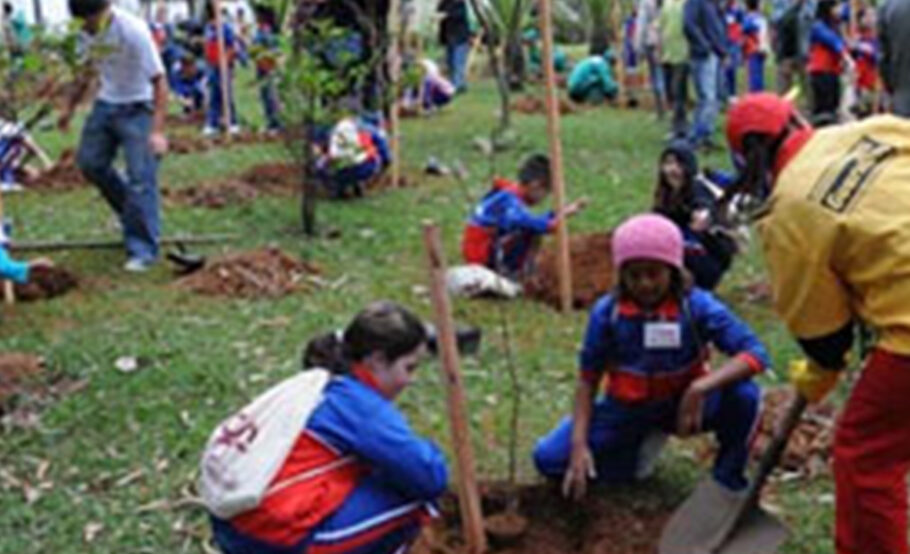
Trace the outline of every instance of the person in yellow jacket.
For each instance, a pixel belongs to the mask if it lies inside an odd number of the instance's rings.
[[[890,116],[873,117],[857,123],[814,131],[788,101],[773,94],[761,93],[746,96],[730,110],[726,132],[732,150],[745,166],[738,190],[765,200],[755,217],[770,275],[775,307],[809,358],[790,367],[793,384],[809,401],[818,401],[832,389],[845,366],[858,324],[872,329],[877,338],[837,426],[834,448],[834,473],[836,485],[836,554],[908,554],[908,518],[906,476],[910,467],[910,121]]]

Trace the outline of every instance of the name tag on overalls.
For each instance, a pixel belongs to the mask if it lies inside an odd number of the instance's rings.
[[[657,322],[645,324],[644,333],[644,345],[646,349],[672,349],[681,347],[681,328],[679,322]]]

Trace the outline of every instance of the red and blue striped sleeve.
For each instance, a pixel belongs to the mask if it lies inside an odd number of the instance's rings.
[[[612,334],[611,324],[612,298],[608,295],[601,298],[595,305],[590,313],[588,323],[579,355],[580,378],[595,386],[601,379],[612,355],[610,338]]]
[[[755,373],[760,373],[770,366],[769,356],[765,347],[754,332],[725,305],[708,292],[696,289],[690,296],[691,307],[695,321],[699,328],[699,332],[705,332],[703,340],[711,343],[727,356],[736,357],[746,362]]]

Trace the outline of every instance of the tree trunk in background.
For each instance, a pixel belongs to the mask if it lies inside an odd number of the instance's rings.
[[[509,88],[514,91],[519,91],[523,90],[523,86],[526,78],[524,50],[521,40],[521,35],[510,38],[506,45],[505,54],[508,77]]]

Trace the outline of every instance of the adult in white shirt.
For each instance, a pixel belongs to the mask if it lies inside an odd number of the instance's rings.
[[[141,19],[110,5],[110,0],[69,0],[69,9],[73,17],[83,20],[84,39],[87,53],[100,77],[100,87],[92,110],[84,125],[77,155],[77,164],[82,172],[98,189],[120,219],[128,258],[124,268],[129,271],[144,271],[157,259],[159,248],[159,198],[157,182],[158,159],[166,153],[168,144],[163,130],[167,105],[167,86],[164,68],[147,24]],[[71,98],[69,108],[60,116],[60,128],[66,130],[75,107],[88,86],[88,82]],[[123,174],[112,166],[119,147],[123,149],[127,169]]]

